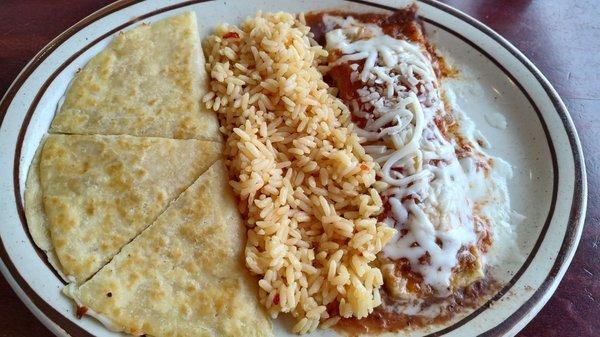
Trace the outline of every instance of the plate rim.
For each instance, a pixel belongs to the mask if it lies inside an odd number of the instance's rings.
[[[552,295],[565,273],[575,253],[584,226],[587,202],[587,178],[583,153],[577,131],[567,109],[559,95],[544,75],[531,61],[506,39],[481,22],[461,11],[436,0],[417,0],[451,15],[481,31],[514,56],[541,85],[559,116],[573,154],[574,172],[573,198],[562,244],[556,254],[556,258],[548,275],[541,284],[525,302],[506,319],[481,335],[484,336],[510,335],[519,331],[537,314]],[[39,320],[56,335],[91,336],[91,334],[65,317],[36,293],[8,259],[9,264],[6,264],[7,252],[0,236],[0,269],[14,291]],[[145,0],[119,0],[92,13],[65,30],[46,45],[26,64],[8,88],[0,101],[0,126],[2,126],[7,111],[13,99],[28,78],[54,50],[82,29],[102,18]],[[162,11],[168,11],[172,7],[176,8],[212,0],[192,0],[190,1],[180,1],[171,6],[161,8]],[[387,9],[394,8],[375,2],[360,0],[344,0],[351,2]],[[439,336],[444,334],[447,327],[427,336]],[[41,310],[39,305],[49,310],[52,314],[48,315],[48,310]],[[20,195],[15,195],[16,199],[20,201]],[[28,288],[23,290],[23,285]]]

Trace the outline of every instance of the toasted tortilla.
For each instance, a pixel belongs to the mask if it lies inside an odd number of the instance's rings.
[[[204,66],[205,61],[200,44],[195,13],[189,12],[148,25],[144,24],[127,32],[118,34],[109,46],[90,60],[87,65],[76,74],[61,106],[50,127],[50,133],[85,134],[97,134],[149,136],[184,139],[195,139],[221,141],[216,114],[206,109],[200,100],[207,91],[207,76]]]
[[[72,285],[65,288],[65,293],[76,300],[82,312],[93,315],[112,329],[138,335],[167,336],[273,336],[271,323],[257,301],[256,281],[250,276],[244,266],[243,253],[245,230],[229,185],[223,161],[218,161],[161,214],[156,221],[128,245],[94,276],[79,287]]]
[[[167,207],[170,202],[175,199],[221,156],[222,145],[216,142],[195,140],[183,140],[147,137],[84,135],[49,135],[43,144],[38,165],[34,162],[29,175],[26,192],[26,214],[34,242],[48,254],[50,262],[71,281],[81,282],[86,280],[110,260],[119,250],[153,222]]]
[[[46,137],[43,138],[35,154],[29,169],[27,179],[25,193],[25,212],[29,231],[33,240],[37,246],[45,252],[48,258],[48,261],[57,272],[63,279],[67,280],[66,276],[62,273],[62,267],[54,251],[48,226],[48,221],[43,208],[43,199],[39,173],[39,159]]]

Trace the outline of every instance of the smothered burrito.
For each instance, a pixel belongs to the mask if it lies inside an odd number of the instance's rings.
[[[457,105],[452,91],[444,89],[441,79],[453,73],[427,40],[412,7],[392,15],[366,14],[322,13],[309,16],[309,22],[329,53],[326,65],[327,75],[350,110],[355,128],[365,150],[379,165],[377,179],[383,183],[378,189],[385,209],[377,219],[398,231],[378,256],[385,282],[384,290],[387,300],[381,311],[433,318],[449,314],[446,299],[469,294],[476,298],[480,289],[489,286],[485,255],[494,243],[493,226],[504,226],[510,211],[505,181],[511,174],[510,165],[483,152],[487,142]]]

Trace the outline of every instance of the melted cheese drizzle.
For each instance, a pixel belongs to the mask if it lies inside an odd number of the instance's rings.
[[[364,148],[382,167],[381,178],[390,185],[386,193],[392,214],[383,222],[398,229],[397,236],[382,250],[387,257],[395,260],[404,258],[410,261],[411,269],[421,274],[426,282],[442,296],[449,296],[452,272],[458,263],[457,255],[462,248],[476,244],[477,239],[472,208],[497,184],[487,182],[482,171],[477,169],[473,158],[467,157],[459,160],[455,153],[455,146],[444,137],[434,122],[436,112],[445,110],[444,104],[438,94],[438,83],[429,54],[423,52],[419,45],[385,35],[378,26],[359,22],[351,17],[347,18],[325,15],[323,21],[329,31],[326,35],[327,50],[339,50],[342,55],[329,66],[333,67],[348,62],[352,70],[351,79],[353,83],[359,81],[365,85],[357,90],[359,98],[351,103],[350,107],[354,115],[367,121],[363,128],[355,127],[358,135],[371,143]],[[480,150],[474,136],[466,135],[474,147]],[[419,260],[426,254],[430,256],[429,263],[423,263]],[[364,65],[361,70],[355,61],[363,61]]]

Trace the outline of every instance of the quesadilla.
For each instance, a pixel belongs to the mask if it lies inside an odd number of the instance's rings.
[[[273,336],[271,324],[263,310],[259,307],[254,282],[244,267],[243,250],[245,239],[245,229],[228,183],[227,174],[222,162],[218,161],[209,169],[159,216],[153,224],[129,244],[93,277],[79,287],[72,284],[65,288],[65,293],[77,301],[78,311],[94,316],[114,330],[122,331],[135,335],[170,336]]]
[[[206,92],[207,76],[204,66],[205,61],[200,45],[195,13],[189,12],[160,21],[151,25],[145,24],[126,32],[118,34],[109,46],[90,60],[87,65],[76,74],[61,106],[50,127],[50,133],[85,134],[125,134],[139,136],[151,136],[184,139],[220,140],[216,115],[200,104],[201,98]]]
[[[111,259],[120,249],[154,221],[174,199],[196,180],[202,173],[220,157],[223,146],[217,142],[194,140],[182,140],[146,137],[85,135],[49,135],[44,142],[39,158],[39,167],[32,166],[26,189],[26,213],[32,235],[39,246],[48,253],[51,263],[60,265],[60,270],[71,280],[77,282],[85,281]]]

